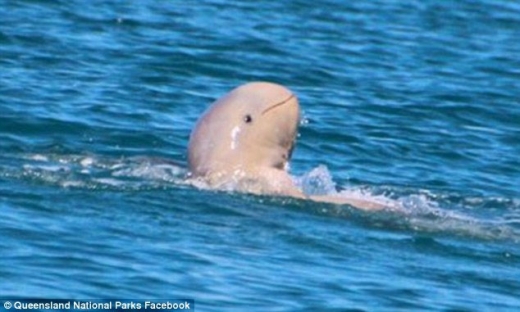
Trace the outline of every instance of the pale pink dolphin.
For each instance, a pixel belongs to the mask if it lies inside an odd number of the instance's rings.
[[[300,120],[300,110],[297,97],[289,89],[277,84],[266,82],[251,82],[235,88],[212,104],[200,118],[190,136],[188,151],[189,174],[191,178],[201,180],[213,188],[259,194],[268,194],[308,199],[316,201],[350,205],[362,209],[383,209],[382,205],[368,201],[335,195],[315,196],[307,196],[296,186],[288,172],[288,165],[294,145]]]

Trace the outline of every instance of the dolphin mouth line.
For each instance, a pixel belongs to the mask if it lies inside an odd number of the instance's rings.
[[[290,100],[295,97],[294,94],[291,94],[288,98],[267,108],[263,111],[262,111],[261,115],[263,115],[272,110],[286,103]]]

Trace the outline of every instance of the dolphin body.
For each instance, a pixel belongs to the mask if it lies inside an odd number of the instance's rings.
[[[363,200],[334,195],[307,196],[296,186],[288,172],[290,158],[295,144],[297,132],[300,121],[300,110],[297,97],[289,89],[277,84],[266,82],[252,82],[237,87],[213,103],[199,119],[191,133],[188,148],[189,178],[203,180],[212,188],[258,194],[267,194],[292,197],[336,204],[345,204],[365,210],[373,210],[384,209],[383,205]]]

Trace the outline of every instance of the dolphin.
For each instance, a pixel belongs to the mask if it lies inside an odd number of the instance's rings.
[[[214,102],[200,117],[190,135],[188,147],[188,156],[189,178],[203,181],[212,188],[258,194],[267,194],[292,197],[336,204],[345,204],[365,210],[375,210],[385,208],[380,204],[363,200],[334,195],[306,195],[295,184],[288,172],[290,159],[295,145],[300,118],[300,109],[297,97],[291,90],[278,84],[267,82],[252,82],[237,87]]]

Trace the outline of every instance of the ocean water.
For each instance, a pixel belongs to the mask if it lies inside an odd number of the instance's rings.
[[[194,298],[197,311],[517,311],[520,307],[520,6],[516,1],[494,0],[427,1],[256,1],[86,1],[0,0],[0,297],[77,298]],[[339,192],[351,196],[399,203],[405,211],[362,212],[353,208],[271,196],[258,196],[201,189],[184,182],[187,141],[195,121],[211,102],[242,83],[260,80],[278,82],[290,88],[299,98],[304,114],[290,172],[308,192]]]

